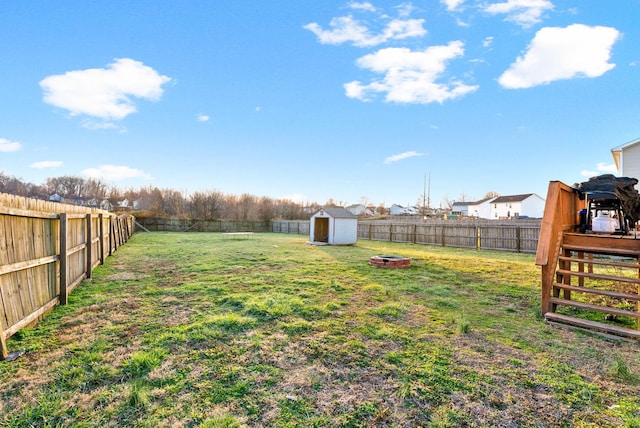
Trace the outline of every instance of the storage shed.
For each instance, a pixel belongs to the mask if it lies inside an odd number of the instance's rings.
[[[325,243],[331,245],[351,245],[357,243],[357,217],[344,208],[322,208],[310,218],[310,241],[313,243]]]

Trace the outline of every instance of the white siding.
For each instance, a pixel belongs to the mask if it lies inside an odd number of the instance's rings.
[[[621,156],[621,170],[620,172],[622,176],[636,178],[640,180],[640,143],[638,144],[632,145],[624,149],[623,150]]]
[[[542,218],[544,213],[545,200],[539,196],[534,194],[522,202],[522,210],[519,214],[535,218]]]
[[[336,219],[330,219],[330,230],[330,234],[329,243],[333,245],[349,245],[357,243],[357,219],[350,219],[338,218]],[[333,228],[331,226],[333,222]]]

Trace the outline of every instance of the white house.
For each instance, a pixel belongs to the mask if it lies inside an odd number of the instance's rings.
[[[635,178],[640,180],[640,139],[636,139],[611,149],[612,154],[615,164],[620,176]]]
[[[526,194],[506,196],[500,196],[490,201],[490,218],[494,219],[519,217],[523,216],[535,218],[542,218],[544,211],[545,199],[536,194]]]
[[[357,217],[345,208],[322,208],[310,218],[310,242],[325,243],[331,245],[351,245],[357,243]]]
[[[397,204],[393,204],[390,208],[390,214],[393,215],[416,215],[420,214],[420,210],[419,208],[414,206],[412,207],[405,207]]]
[[[491,202],[496,198],[486,198],[479,201],[473,202],[454,202],[452,206],[452,214],[458,214],[464,216],[489,219],[491,218]]]
[[[351,205],[346,208],[349,212],[356,216],[362,215],[366,213],[366,207],[362,204],[353,204],[355,205]]]

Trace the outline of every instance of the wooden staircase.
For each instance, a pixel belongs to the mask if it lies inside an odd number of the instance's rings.
[[[584,204],[573,189],[559,182],[550,182],[535,263],[542,267],[542,313],[548,322],[562,324],[607,334],[636,339],[640,339],[640,331],[637,327],[640,323],[639,303],[640,273],[640,234],[637,240],[634,235],[611,235],[578,233],[577,214]],[[620,321],[626,321],[624,326]]]

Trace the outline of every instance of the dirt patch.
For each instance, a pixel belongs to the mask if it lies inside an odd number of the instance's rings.
[[[150,277],[150,275],[140,273],[132,272],[122,272],[108,276],[106,280],[113,281],[135,281],[144,279]]]

